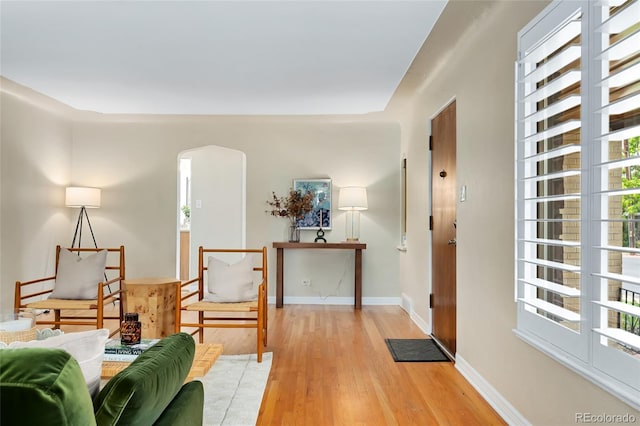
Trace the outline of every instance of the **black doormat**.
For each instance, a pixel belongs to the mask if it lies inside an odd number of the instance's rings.
[[[433,339],[384,339],[393,357],[396,362],[448,362],[450,360],[438,346]]]

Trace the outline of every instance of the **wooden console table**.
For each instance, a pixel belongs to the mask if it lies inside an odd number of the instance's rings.
[[[280,309],[283,305],[284,283],[284,249],[348,249],[355,250],[355,277],[354,282],[355,286],[354,305],[355,309],[361,309],[362,305],[362,250],[366,248],[366,243],[360,243],[345,242],[337,243],[304,243],[274,242],[273,247],[277,249],[277,264],[276,287],[276,307]]]

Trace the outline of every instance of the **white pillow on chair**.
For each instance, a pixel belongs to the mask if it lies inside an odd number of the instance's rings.
[[[62,299],[85,300],[97,299],[97,286],[99,282],[104,281],[104,275],[107,257],[107,250],[102,250],[83,258],[80,257],[70,251],[62,248],[59,255],[58,266],[53,292],[51,293],[50,298]]]
[[[257,289],[254,285],[253,280],[253,255],[248,255],[235,264],[228,264],[214,257],[208,257],[207,284],[207,292],[205,292],[203,299],[211,302],[244,302],[257,300]]]

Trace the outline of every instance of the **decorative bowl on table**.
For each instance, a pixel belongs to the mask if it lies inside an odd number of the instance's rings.
[[[62,330],[58,329],[44,328],[36,328],[36,313],[33,309],[23,308],[16,312],[0,313],[0,348],[12,347],[11,342],[25,342],[35,340],[44,340],[50,337],[57,336],[64,334]]]
[[[35,325],[35,313],[30,309],[26,308],[15,311],[5,312],[0,312],[0,342],[9,343],[16,341],[26,341],[35,340],[37,337],[37,331]]]

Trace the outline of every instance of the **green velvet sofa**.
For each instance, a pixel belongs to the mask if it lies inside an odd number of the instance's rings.
[[[194,339],[187,333],[178,333],[161,340],[142,354],[128,367],[109,380],[92,402],[82,373],[77,361],[66,352],[60,349],[28,348],[0,350],[0,425],[36,425],[40,424],[75,425],[202,425],[203,419],[204,389],[201,381],[184,382],[191,367],[195,351]]]

